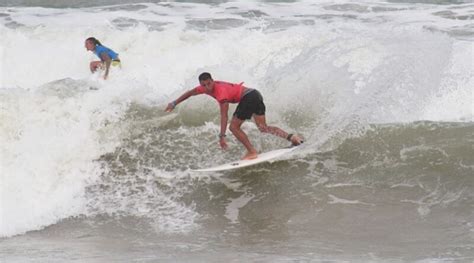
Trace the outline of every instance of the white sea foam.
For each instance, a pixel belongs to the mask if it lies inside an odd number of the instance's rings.
[[[337,197],[333,195],[328,195],[328,196],[330,199],[331,200],[327,202],[330,204],[336,204],[353,205],[363,205],[374,206],[374,204],[373,204],[362,202],[358,200],[351,200]]]
[[[1,95],[2,109],[0,116],[2,123],[0,131],[2,160],[1,187],[2,197],[0,235],[11,235],[46,226],[62,218],[76,215],[83,211],[85,186],[96,178],[101,169],[93,160],[99,157],[102,153],[113,149],[115,144],[113,132],[105,130],[105,124],[117,118],[123,105],[115,104],[112,97],[104,99],[105,90],[99,93],[68,98],[64,100],[57,96],[45,95],[40,92],[20,90],[3,90]]]
[[[243,207],[250,201],[255,197],[253,196],[248,196],[244,194],[244,195],[241,196],[232,200],[231,201],[226,207],[226,211],[225,215],[227,219],[234,223],[238,222],[239,209]]]

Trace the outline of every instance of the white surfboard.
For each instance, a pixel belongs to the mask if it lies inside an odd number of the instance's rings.
[[[240,160],[231,162],[217,166],[209,168],[197,169],[192,171],[203,172],[212,172],[223,171],[241,168],[251,166],[259,163],[271,161],[272,160],[296,149],[298,147],[293,147],[289,148],[285,148],[274,150],[267,152],[258,154],[258,156],[256,159],[246,160]]]

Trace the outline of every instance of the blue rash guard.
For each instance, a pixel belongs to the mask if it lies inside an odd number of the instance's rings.
[[[104,51],[111,59],[112,60],[117,60],[118,58],[118,54],[109,48],[105,47],[106,46],[97,45],[95,48],[94,52],[102,61],[101,55]]]

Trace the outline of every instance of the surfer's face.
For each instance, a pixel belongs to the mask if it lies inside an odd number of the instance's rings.
[[[213,91],[214,87],[214,81],[211,79],[206,79],[208,80],[204,80],[200,81],[201,86],[202,86],[209,92]]]
[[[87,40],[85,42],[85,46],[88,51],[94,50],[95,48],[95,46],[91,41]]]

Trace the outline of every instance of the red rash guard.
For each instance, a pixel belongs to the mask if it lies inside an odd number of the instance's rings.
[[[219,103],[223,103],[227,102],[232,103],[236,103],[240,102],[241,97],[243,89],[242,83],[236,84],[220,81],[214,81],[214,88],[212,93],[208,93],[204,87],[200,85],[195,88],[195,90],[199,95],[204,93],[215,98]]]

